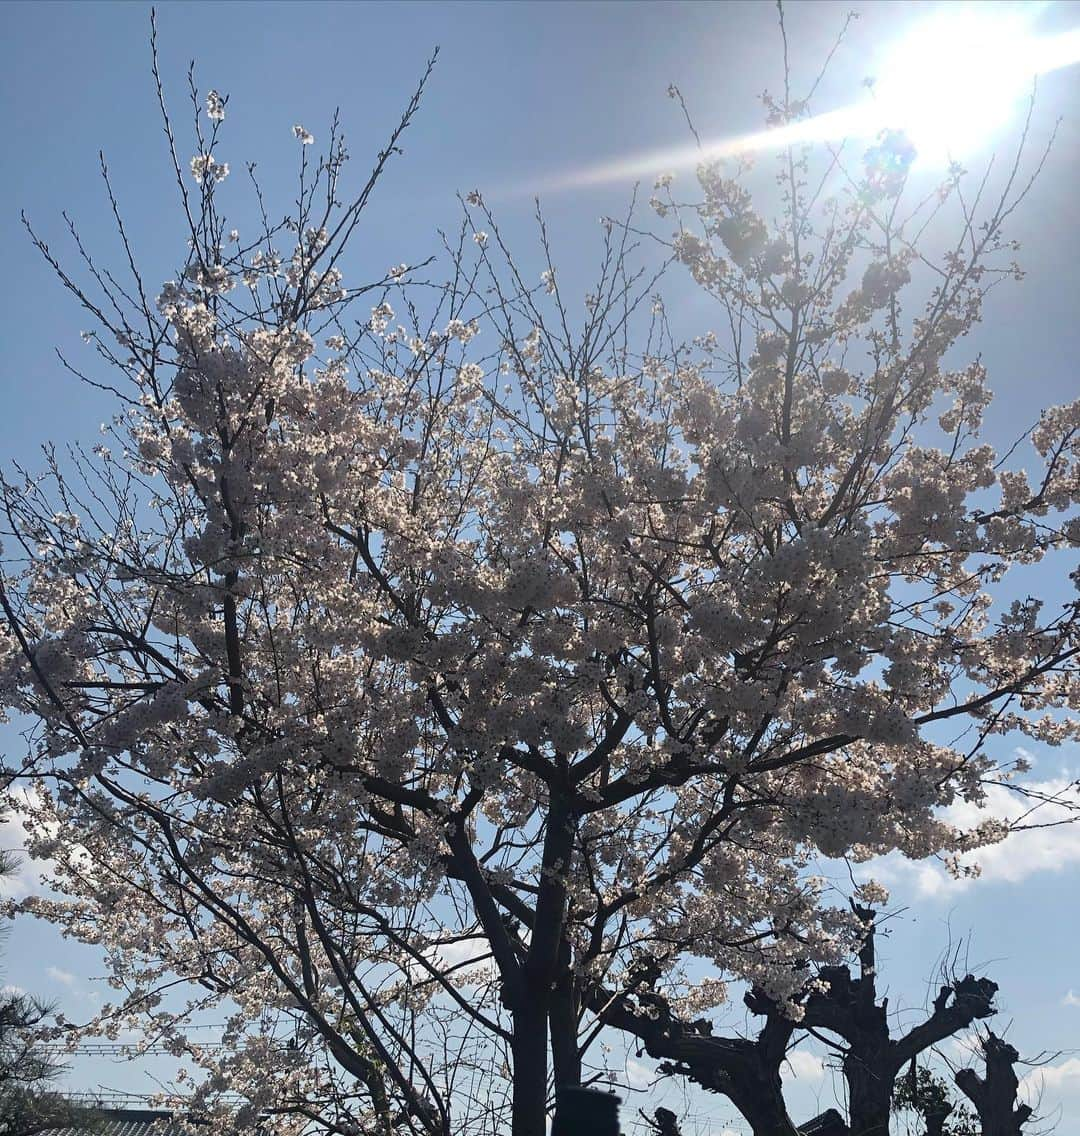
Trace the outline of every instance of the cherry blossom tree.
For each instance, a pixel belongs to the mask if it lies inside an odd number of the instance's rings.
[[[1077,601],[995,603],[1006,575],[1078,544],[1080,403],[1045,410],[1028,433],[1034,476],[979,436],[990,392],[983,366],[948,354],[976,325],[987,290],[1017,274],[1005,226],[1029,186],[1022,153],[1003,184],[967,195],[959,170],[930,198],[907,201],[908,148],[891,134],[867,154],[801,148],[779,156],[779,221],[755,211],[745,164],[704,163],[690,203],[662,178],[655,200],[663,242],[641,240],[635,219],[604,222],[598,278],[582,310],[565,294],[541,219],[542,277],[519,266],[478,192],[437,268],[404,264],[350,285],[346,249],[421,97],[419,89],[365,181],[347,196],[347,148],[335,121],[325,150],[298,124],[299,188],[292,214],[274,224],[259,195],[235,230],[225,211],[236,181],[223,157],[227,98],[208,93],[190,162],[164,116],[188,252],[174,280],[147,291],[104,165],[101,171],[128,259],[128,280],[101,268],[72,228],[81,275],[31,231],[62,283],[97,322],[89,335],[119,410],[100,446],[5,475],[0,690],[7,707],[33,721],[23,768],[40,788],[27,819],[34,854],[54,861],[54,891],[18,904],[105,950],[117,999],[84,1028],[107,1033],[135,1024],[207,1072],[194,1099],[224,1133],[268,1114],[277,1131],[543,1134],[551,1088],[584,1082],[604,1023],[653,1015],[639,981],[645,965],[677,1013],[707,1012],[738,978],[797,1020],[805,964],[839,964],[859,937],[858,921],[811,870],[819,857],[954,856],[1006,836],[999,822],[960,832],[938,814],[1008,776],[996,743],[1013,730],[1052,744],[1077,736]],[[716,328],[681,346],[656,287],[673,261],[716,301]],[[228,1015],[224,1051],[200,1048],[187,1025],[204,1008]],[[777,126],[810,112],[789,98],[768,108]]]

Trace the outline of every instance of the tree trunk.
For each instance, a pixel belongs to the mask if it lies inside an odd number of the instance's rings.
[[[926,1125],[926,1136],[944,1136],[944,1126],[955,1107],[949,1104],[943,1104],[924,1113],[924,1121]]]
[[[870,1063],[855,1057],[848,1057],[844,1064],[844,1073],[849,1093],[849,1125],[851,1136],[889,1136],[889,1129],[892,1093],[895,1074],[885,1070],[884,1063]]]
[[[512,1136],[546,1136],[547,1122],[546,1108],[548,1063],[547,1014],[541,1000],[513,1009],[513,1033],[511,1049],[513,1061]]]
[[[556,1091],[565,1086],[575,1086],[581,1083],[581,1060],[577,1045],[578,1015],[576,1001],[574,995],[572,975],[565,971],[552,992],[549,1016],[554,1078]]]
[[[981,1044],[985,1065],[985,1077],[981,1077],[972,1069],[957,1070],[953,1080],[975,1106],[980,1120],[982,1136],[1022,1136],[1023,1125],[1032,1117],[1033,1110],[1029,1105],[1017,1102],[1019,1083],[1014,1067],[1019,1058],[1018,1051],[1002,1038],[988,1030]]]
[[[799,1131],[786,1109],[779,1075],[772,1077],[766,1074],[759,1078],[748,1076],[731,1078],[726,1094],[751,1127],[754,1136],[800,1136]]]
[[[514,1027],[512,1049],[514,1060],[513,1117],[512,1136],[546,1136],[546,1111],[548,1056],[548,1020],[561,961],[566,959],[565,925],[566,911],[565,875],[573,852],[574,821],[564,798],[551,791],[534,919],[526,960],[521,972],[521,988],[511,1009]],[[560,1028],[560,1061],[566,1058],[565,1028]]]
[[[755,1136],[802,1136],[786,1110],[780,1071],[795,1024],[773,1012],[756,1042],[743,1038],[713,1037],[709,1023],[685,1023],[673,1017],[663,995],[657,995],[650,985],[656,974],[644,971],[629,983],[637,1007],[632,1007],[609,991],[598,988],[591,993],[589,1003],[605,1022],[640,1038],[650,1056],[664,1060],[659,1072],[685,1076],[707,1090],[726,1095],[751,1126]],[[766,1002],[756,991],[746,996],[747,1005],[756,1012],[765,1012]]]
[[[552,988],[550,999],[549,1019],[554,1079],[556,1094],[562,1087],[581,1085],[581,1059],[578,1048],[577,1038],[579,1019],[579,1006],[575,981],[572,969],[572,953],[569,941],[564,934],[559,945],[557,961],[558,977]]]

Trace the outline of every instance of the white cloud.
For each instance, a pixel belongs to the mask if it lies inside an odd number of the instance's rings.
[[[1039,1103],[1041,1112],[1045,1115],[1053,1107],[1059,1103],[1056,1098],[1060,1096],[1071,1096],[1080,1094],[1080,1058],[1072,1057],[1056,1065],[1047,1065],[1034,1069],[1022,1078],[1020,1084],[1020,1094],[1031,1103]]]
[[[490,968],[489,947],[486,939],[481,936],[457,939],[449,942],[435,944],[425,949],[424,955],[438,971],[443,972],[453,968],[453,973],[449,976],[451,981],[461,987],[475,986],[482,982]],[[432,974],[421,962],[414,961],[408,966],[412,976],[416,981],[429,980]]]
[[[981,811],[968,804],[948,811],[959,814],[948,818],[961,825],[977,822],[990,814],[1033,826],[1014,833],[1001,843],[978,851],[965,859],[980,864],[982,879],[1018,882],[1039,871],[1060,871],[1080,864],[1080,824],[1073,823],[1076,807],[1080,805],[1080,793],[1068,782],[1061,780],[1034,784],[1035,790],[1062,802],[1043,805],[1032,813],[1031,802],[1007,789],[995,787],[990,790],[987,808]]]
[[[1080,792],[1072,781],[1063,777],[1052,780],[1023,783],[1028,790],[1045,798],[1054,798],[1053,803],[1041,803],[1001,786],[990,786],[983,808],[962,801],[942,811],[943,819],[963,829],[973,828],[981,821],[994,817],[1031,826],[1012,833],[1002,842],[982,848],[961,857],[961,864],[979,867],[979,879],[992,882],[1017,883],[1038,872],[1060,872],[1080,867],[1080,823],[1073,823],[1080,800]],[[896,853],[866,865],[866,874],[888,885],[906,885],[920,897],[941,897],[971,886],[971,878],[954,879],[935,861],[910,861]]]
[[[934,861],[911,861],[895,853],[869,864],[867,874],[885,885],[893,892],[898,886],[912,889],[919,898],[929,898],[941,896],[953,889],[960,889],[971,881],[954,879]]]
[[[56,871],[56,862],[50,858],[32,858],[26,851],[29,839],[26,823],[27,817],[41,802],[36,789],[19,787],[9,791],[3,805],[3,814],[0,818],[0,850],[14,854],[15,870],[8,876],[0,878],[0,898],[20,900],[32,894],[47,891]],[[77,859],[83,872],[87,875],[94,869],[88,853],[82,844],[69,843],[65,851],[69,858]],[[61,827],[54,822],[46,822],[45,832],[54,837]]]
[[[642,1063],[632,1058],[627,1058],[625,1066],[626,1080],[629,1087],[639,1089],[643,1089],[649,1087],[655,1079],[655,1073]]]
[[[50,966],[46,968],[46,974],[56,982],[69,987],[73,987],[77,981],[77,977],[72,973],[55,966]]]
[[[783,1076],[789,1069],[792,1077],[807,1080],[821,1080],[824,1076],[824,1066],[820,1058],[806,1050],[800,1049],[794,1049],[788,1053],[785,1064],[787,1068],[781,1071]]]
[[[440,945],[435,948],[434,958],[443,965],[449,967],[459,965],[479,958],[488,952],[487,941],[484,937],[474,937]]]
[[[16,799],[16,806],[5,814],[0,822],[0,850],[14,854],[15,867],[13,872],[0,878],[0,897],[19,900],[40,889],[43,875],[47,874],[46,866],[41,862],[34,862],[24,851],[27,841],[27,835],[23,814],[19,808],[19,802],[26,803],[31,800],[32,790],[16,789],[10,794]]]
[[[1080,997],[1070,988],[1062,1000],[1062,1005],[1076,1007],[1080,1007]]]

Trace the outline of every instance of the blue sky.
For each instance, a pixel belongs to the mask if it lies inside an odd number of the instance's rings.
[[[161,4],[158,17],[163,68],[176,118],[185,124],[185,67],[195,57],[199,81],[230,94],[224,142],[216,156],[239,171],[254,159],[269,196],[286,205],[299,153],[290,127],[301,122],[321,141],[334,108],[340,107],[357,179],[395,121],[436,43],[442,54],[425,103],[355,245],[351,281],[424,256],[434,247],[436,228],[456,225],[461,211],[454,195],[481,187],[527,271],[536,253],[529,189],[575,169],[688,141],[677,105],[665,96],[669,82],[679,83],[703,136],[729,136],[758,128],[762,87],[780,87],[780,52],[773,5],[765,3]],[[140,3],[4,4],[0,99],[8,124],[8,158],[0,189],[0,240],[9,277],[0,322],[3,345],[0,457],[33,463],[39,441],[93,440],[110,404],[63,373],[52,349],[88,360],[78,332],[88,323],[34,252],[18,220],[22,208],[56,251],[68,250],[61,210],[68,210],[105,264],[119,256],[96,166],[103,149],[146,277],[152,282],[172,277],[183,246],[149,72],[149,7]],[[893,1005],[922,1006],[942,952],[963,938],[971,961],[1002,984],[1002,1016],[1022,1052],[1080,1049],[1080,903],[1080,829],[1056,828],[1025,836],[987,858],[983,880],[956,886],[929,868],[898,864],[887,868],[901,914],[883,951]],[[992,297],[984,325],[964,349],[983,353],[998,399],[988,418],[991,441],[1001,441],[1031,420],[1039,406],[1076,396],[1080,335],[1080,216],[1075,189],[1080,165],[1080,67],[1044,78],[1033,127],[1038,138],[1063,114],[1057,147],[1015,226],[1028,278]],[[57,1000],[73,1019],[92,1006],[99,967],[94,951],[63,941],[49,928],[23,919],[7,942],[4,980]],[[560,270],[583,285],[600,249],[599,216],[622,211],[633,187],[625,180],[543,196]],[[904,29],[934,13],[933,4],[867,3],[820,94],[819,110],[841,105]],[[796,77],[812,78],[850,4],[802,2],[788,15]],[[1080,1136],[1080,1060],[1065,1052],[1048,1071],[1045,1105],[1061,1110],[1060,1136]],[[73,1087],[151,1088],[143,1071],[79,1059],[68,1078]],[[1080,771],[1076,753],[1038,750],[1032,778],[1052,783]],[[806,1061],[799,1084],[807,1110],[832,1103],[833,1077]],[[1080,25],[1080,3],[1031,5],[1039,27],[1047,32]],[[673,283],[687,323],[704,332],[712,316],[705,296]],[[726,1117],[732,1112],[712,1098],[700,1106]],[[9,750],[22,745],[13,728],[0,741]],[[243,227],[243,198],[238,196],[234,224]]]

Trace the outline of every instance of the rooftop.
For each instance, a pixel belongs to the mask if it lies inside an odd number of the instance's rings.
[[[179,1127],[171,1122],[171,1113],[144,1109],[103,1108],[94,1110],[97,1123],[92,1130],[94,1136],[179,1136]],[[86,1129],[71,1127],[48,1129],[48,1136],[87,1136]]]

